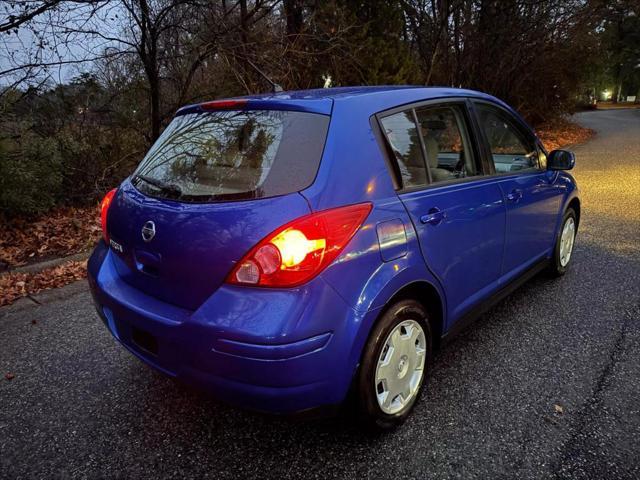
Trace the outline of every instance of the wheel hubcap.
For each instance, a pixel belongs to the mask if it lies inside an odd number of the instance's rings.
[[[375,378],[375,389],[378,403],[383,412],[390,414],[395,414],[403,410],[416,394],[423,378],[426,353],[426,341],[424,331],[418,322],[413,320],[406,320],[396,326],[387,337],[377,362]]]
[[[573,218],[569,217],[565,223],[562,232],[560,242],[560,263],[562,267],[565,267],[568,263],[570,259],[574,243],[575,235],[575,222]]]

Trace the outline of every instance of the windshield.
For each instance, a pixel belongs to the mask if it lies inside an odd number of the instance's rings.
[[[144,193],[154,196],[189,201],[209,201],[260,198],[281,195],[301,190],[312,184],[318,169],[328,128],[329,116],[303,112],[268,110],[251,111],[221,111],[180,115],[175,118],[148,152],[132,177],[133,184]]]

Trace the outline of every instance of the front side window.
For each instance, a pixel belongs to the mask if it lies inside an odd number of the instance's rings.
[[[169,125],[147,154],[132,177],[133,184],[143,192],[153,196],[200,202],[260,198],[292,193],[306,188],[313,182],[319,166],[328,129],[329,116],[300,112],[269,110],[249,110],[245,111],[219,111],[179,115]]]
[[[382,118],[381,123],[394,158],[398,166],[402,180],[403,188],[408,188],[427,185],[428,181],[425,165],[422,154],[418,133],[414,119],[412,110],[409,110]]]
[[[454,180],[474,176],[480,173],[475,163],[472,149],[464,127],[465,123],[463,114],[459,108],[454,106],[417,109],[416,113],[425,148],[430,175],[433,183]]]
[[[522,170],[538,168],[537,160],[538,152],[534,142],[526,138],[502,112],[496,108],[485,104],[476,104],[480,125],[484,132],[491,151],[496,173],[507,173]]]

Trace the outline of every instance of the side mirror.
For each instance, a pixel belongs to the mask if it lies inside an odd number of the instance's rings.
[[[575,165],[575,154],[568,150],[553,150],[549,155],[547,163],[547,168],[550,170],[571,170]]]

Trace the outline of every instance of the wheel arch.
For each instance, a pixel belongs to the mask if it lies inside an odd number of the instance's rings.
[[[434,284],[424,279],[413,278],[396,287],[381,307],[369,311],[363,318],[352,351],[351,356],[356,366],[356,372],[359,367],[368,341],[375,326],[392,305],[401,299],[412,299],[418,301],[427,311],[433,338],[434,348],[439,348],[445,324],[446,308],[443,296]]]
[[[554,235],[553,236],[553,242],[551,245],[551,249],[555,248],[562,224],[564,216],[568,208],[572,208],[576,214],[576,228],[579,227],[581,215],[581,203],[577,192],[577,188],[575,188],[563,199],[558,212]]]
[[[581,211],[580,201],[578,197],[573,197],[569,202],[567,206],[567,209],[571,207],[574,211],[576,215],[576,227],[578,227],[580,223],[580,219]]]
[[[383,306],[370,311],[364,316],[358,336],[351,354],[352,361],[355,363],[348,398],[353,398],[353,390],[369,338],[376,325],[392,305],[398,301],[405,299],[412,299],[420,302],[427,311],[433,339],[433,347],[435,351],[442,345],[442,337],[445,324],[446,304],[443,295],[433,283],[423,279],[415,279],[405,283],[392,294]]]
[[[424,307],[427,312],[434,344],[434,348],[438,348],[442,337],[444,326],[444,306],[438,290],[431,283],[422,280],[418,280],[405,285],[398,290],[387,302],[380,312],[376,320],[371,326],[370,331],[380,317],[394,304],[400,300],[411,299],[417,301]]]

